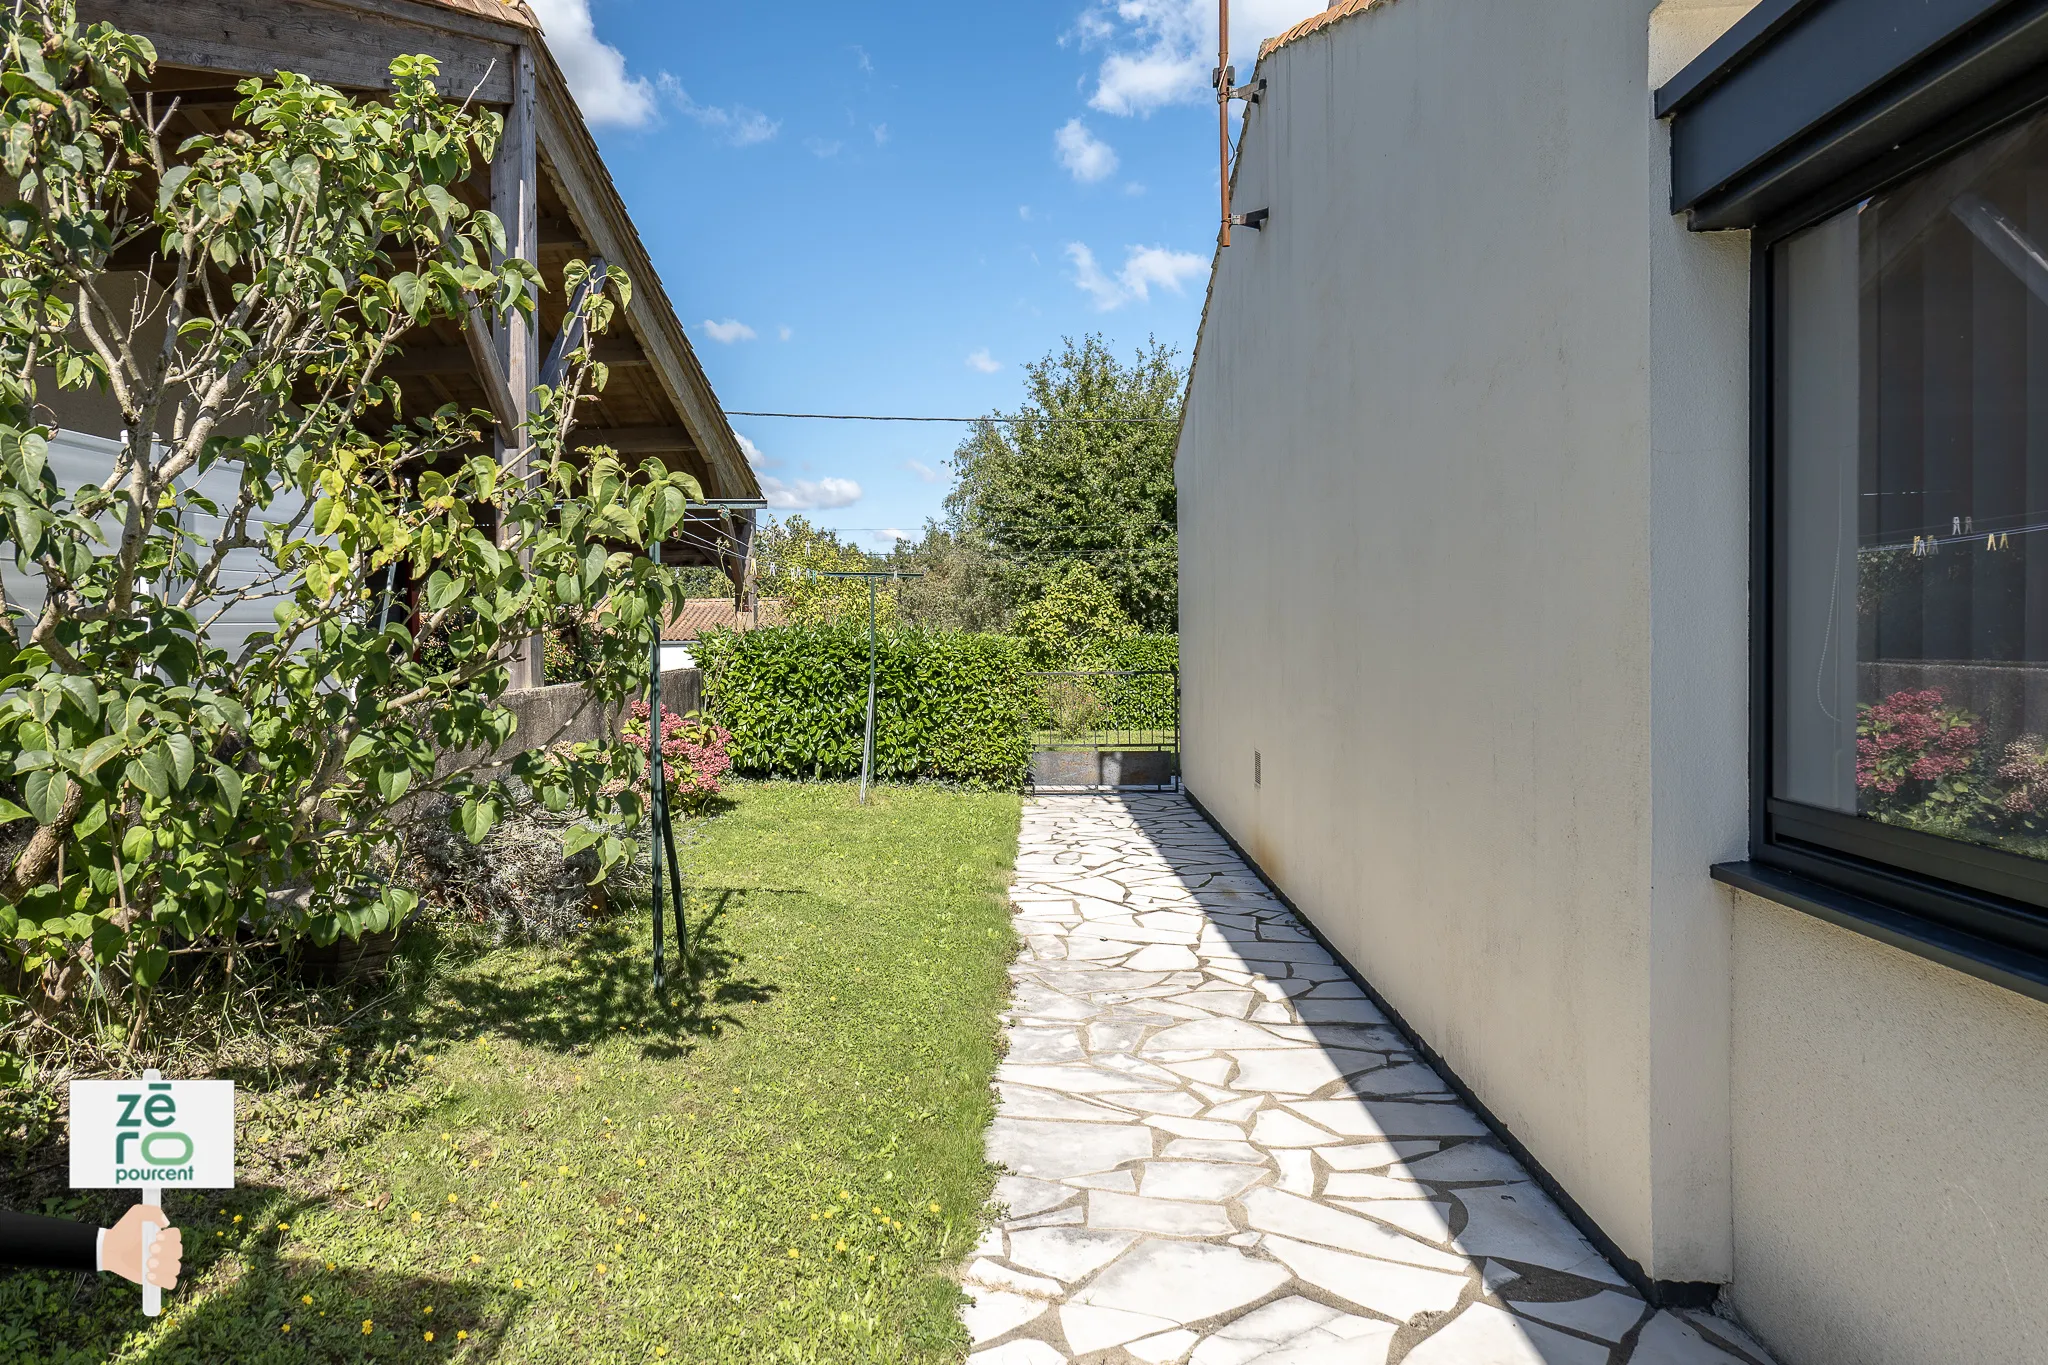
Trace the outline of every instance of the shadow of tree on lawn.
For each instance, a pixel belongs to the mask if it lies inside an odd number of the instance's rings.
[[[567,948],[561,958],[532,970],[506,971],[456,969],[420,974],[436,981],[407,1002],[393,1001],[388,1029],[402,1027],[424,1037],[469,1039],[486,1034],[567,1053],[580,1053],[622,1032],[638,1041],[646,1057],[665,1060],[686,1055],[704,1040],[744,1024],[739,1007],[772,999],[779,988],[752,975],[724,934],[725,923],[751,895],[772,894],[740,888],[711,888],[690,893],[686,904],[687,950],[678,951],[671,909],[665,920],[667,980],[660,989],[654,985],[651,943],[636,917],[651,913],[645,901],[607,920]]]

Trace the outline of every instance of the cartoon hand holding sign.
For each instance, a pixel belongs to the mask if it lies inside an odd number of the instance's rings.
[[[162,1212],[160,1190],[167,1185],[192,1189],[232,1188],[234,1183],[234,1101],[232,1081],[166,1081],[153,1069],[139,1081],[74,1081],[71,1085],[71,1187],[140,1189],[142,1203],[102,1236],[100,1264],[142,1284],[145,1315],[160,1313],[160,1284],[175,1284],[181,1250],[179,1235]]]

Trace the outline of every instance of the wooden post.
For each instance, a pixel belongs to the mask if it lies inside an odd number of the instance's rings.
[[[538,187],[539,169],[535,109],[536,87],[535,64],[531,46],[520,45],[512,63],[511,102],[505,114],[505,131],[491,173],[492,209],[505,226],[506,255],[537,264],[539,252]],[[533,391],[537,382],[538,344],[535,325],[516,313],[498,324],[493,347],[521,423],[531,416]],[[515,690],[540,686],[544,683],[543,636],[536,635],[523,644],[512,665],[511,685]],[[502,432],[496,442],[499,461],[513,478],[527,476],[526,451],[530,438],[523,425],[509,446]]]

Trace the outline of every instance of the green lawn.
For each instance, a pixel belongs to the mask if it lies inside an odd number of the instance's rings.
[[[1011,938],[1002,892],[1017,840],[1019,798],[930,788],[881,788],[863,810],[848,785],[741,785],[685,858],[694,882],[705,1002],[665,1008],[652,999],[645,914],[612,921],[569,949],[483,949],[425,932],[409,951],[435,959],[412,997],[372,1011],[323,1075],[296,1094],[243,1095],[240,1190],[170,1196],[196,1270],[147,1332],[132,1287],[104,1283],[75,1301],[75,1277],[37,1274],[0,1279],[0,1361],[319,1362],[957,1362],[966,1352],[946,1268],[973,1246],[992,1177],[981,1150]]]

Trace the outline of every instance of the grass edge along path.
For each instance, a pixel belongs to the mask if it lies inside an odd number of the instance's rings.
[[[702,1006],[668,1011],[651,1000],[645,907],[565,947],[477,950],[446,941],[410,1008],[392,1008],[299,1094],[244,1095],[239,1114],[242,1189],[173,1195],[170,1211],[185,1229],[190,1279],[146,1329],[132,1287],[37,1273],[0,1281],[0,1362],[532,1362],[958,1362],[967,1350],[949,1270],[976,1244],[994,1174],[982,1150],[1013,941],[1004,893],[1016,852],[1020,798],[931,787],[881,788],[862,809],[850,785],[742,784],[685,856],[707,972]]]

